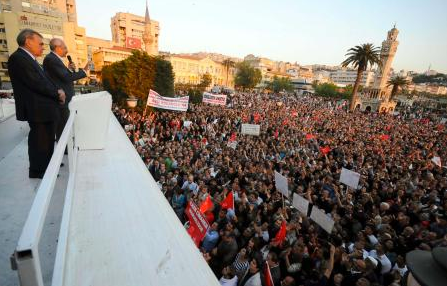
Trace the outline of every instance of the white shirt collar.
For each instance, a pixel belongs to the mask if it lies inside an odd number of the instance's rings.
[[[64,59],[58,55],[58,54],[53,51],[50,52],[53,53],[55,55],[64,63]]]
[[[36,60],[36,57],[32,54],[26,49],[22,47],[18,47],[23,50],[34,60]]]

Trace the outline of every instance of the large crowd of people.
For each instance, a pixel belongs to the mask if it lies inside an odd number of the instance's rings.
[[[337,102],[314,96],[306,96],[236,93],[226,107],[205,104],[191,105],[188,112],[151,111],[144,117],[135,111],[115,108],[115,114],[150,172],[180,220],[185,223],[185,209],[189,200],[200,206],[209,196],[214,206],[204,214],[210,226],[199,247],[205,259],[222,285],[256,286],[265,284],[265,269],[268,265],[274,285],[359,285],[400,285],[407,271],[405,254],[414,249],[429,250],[438,246],[447,246],[447,169],[431,159],[439,157],[441,164],[447,161],[447,126],[439,121],[439,114],[416,109],[402,111],[398,114],[351,112]],[[286,198],[275,188],[274,171],[288,177],[288,190],[301,196],[326,213],[335,223],[330,235],[307,216],[291,206],[291,197]],[[350,188],[339,182],[342,167],[361,174],[358,189]],[[262,128],[259,136],[241,134],[241,123],[259,124]],[[221,203],[232,191],[234,195],[235,209],[222,208]],[[276,240],[284,222],[286,226],[286,238],[280,241]]]

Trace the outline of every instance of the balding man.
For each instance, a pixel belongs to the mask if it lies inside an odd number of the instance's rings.
[[[81,79],[87,76],[87,74],[89,63],[85,66],[83,70],[76,71],[75,63],[70,63],[69,68],[66,67],[64,63],[64,58],[67,56],[68,50],[63,40],[54,37],[50,42],[50,48],[51,52],[44,58],[43,64],[45,71],[51,80],[59,86],[65,91],[66,97],[65,104],[61,105],[59,109],[60,113],[60,118],[56,124],[56,140],[58,141],[62,133],[69,116],[68,104],[74,95],[74,81]]]

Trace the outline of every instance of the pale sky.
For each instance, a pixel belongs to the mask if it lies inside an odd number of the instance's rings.
[[[393,65],[394,70],[406,69],[421,72],[427,70],[429,65],[437,71],[447,73],[447,0],[377,0],[373,1],[359,0],[186,0],[149,0],[149,10],[151,18],[160,22],[160,31],[159,50],[177,53],[184,52],[214,52],[242,58],[248,54],[303,64],[319,64],[338,65],[344,60],[347,49],[355,45],[369,42],[379,46],[395,23],[400,32],[398,38],[400,42]],[[78,24],[86,28],[88,36],[111,39],[110,18],[117,12],[128,12],[144,16],[145,0],[77,0]]]

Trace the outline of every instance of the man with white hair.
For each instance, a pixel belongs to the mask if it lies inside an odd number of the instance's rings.
[[[56,124],[56,140],[58,141],[61,135],[65,125],[69,117],[69,112],[68,105],[74,95],[74,84],[73,82],[86,77],[89,66],[89,61],[83,69],[76,71],[76,67],[69,57],[69,64],[68,69],[65,65],[64,60],[68,53],[67,47],[63,40],[58,38],[53,38],[49,44],[51,52],[46,56],[43,62],[43,66],[45,71],[48,76],[55,84],[63,89],[66,95],[65,103],[59,107],[60,117]]]

